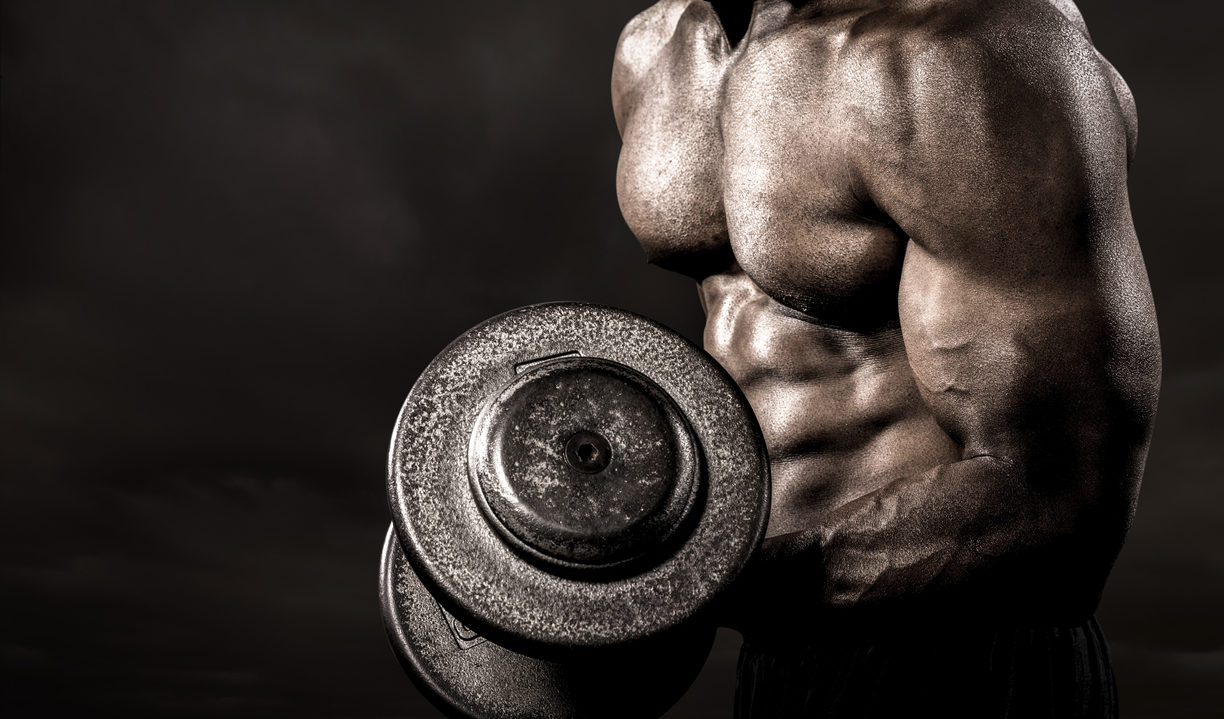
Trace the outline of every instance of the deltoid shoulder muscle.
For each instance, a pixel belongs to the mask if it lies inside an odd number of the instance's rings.
[[[1137,113],[1132,93],[1120,74],[1101,56],[1100,61],[1107,67],[1114,90],[1125,122],[1128,141],[1128,157],[1133,156],[1135,143],[1137,138]],[[1050,0],[1051,4],[1055,6],[1067,19],[1088,38],[1088,29],[1078,9],[1071,0]]]
[[[627,223],[642,243],[651,260],[669,267],[669,259],[717,249],[726,243],[726,228],[719,177],[723,161],[719,128],[719,102],[729,48],[709,4],[687,0],[664,0],[636,17],[623,31],[615,56],[612,84],[614,110],[624,143],[617,174],[618,197]]]

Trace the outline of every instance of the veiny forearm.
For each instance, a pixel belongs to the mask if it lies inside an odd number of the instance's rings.
[[[991,456],[978,456],[901,479],[832,511],[813,529],[769,538],[762,550],[755,574],[777,593],[813,593],[825,607],[905,607],[938,606],[945,611],[978,611],[988,614],[1071,612],[1091,611],[1113,555],[1106,549],[1087,545],[1113,533],[1100,531],[1101,508],[1087,501],[1082,492],[1071,490],[1055,496],[1034,491],[1018,468]]]

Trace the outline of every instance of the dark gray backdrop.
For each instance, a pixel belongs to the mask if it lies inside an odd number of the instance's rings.
[[[613,178],[618,145],[607,93],[610,63],[618,30],[644,2],[532,3],[5,2],[2,29],[3,255],[0,259],[0,537],[3,541],[0,707],[32,715],[436,716],[405,680],[384,642],[375,601],[377,557],[387,520],[382,463],[395,412],[418,371],[450,338],[489,315],[533,301],[581,299],[627,307],[698,337],[701,318],[691,283],[648,266],[617,212]],[[1224,664],[1224,527],[1220,407],[1224,402],[1219,275],[1219,16],[1209,3],[1092,0],[1082,7],[1099,46],[1129,80],[1139,104],[1141,133],[1131,197],[1158,304],[1166,359],[1162,404],[1138,519],[1099,612],[1116,658],[1125,717],[1204,717],[1220,710]],[[703,676],[674,717],[728,717],[736,636],[725,632]]]

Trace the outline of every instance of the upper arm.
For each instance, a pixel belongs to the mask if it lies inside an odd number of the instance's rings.
[[[1020,39],[1003,46],[971,37],[922,38],[896,48],[890,62],[876,64],[872,94],[853,106],[859,136],[851,157],[860,191],[909,237],[899,288],[899,314],[905,346],[921,394],[942,427],[964,447],[964,458],[994,456],[1035,487],[1058,493],[1077,493],[1095,503],[1110,495],[1129,507],[1142,469],[1159,377],[1159,351],[1150,292],[1130,217],[1126,191],[1126,133],[1107,75],[1091,61],[1091,48],[1081,34],[1078,45],[1069,38]]]

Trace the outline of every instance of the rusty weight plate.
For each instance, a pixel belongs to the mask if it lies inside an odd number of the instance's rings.
[[[537,655],[551,650],[616,646],[667,633],[688,622],[729,586],[762,540],[769,502],[768,463],[758,424],[738,387],[709,355],[666,327],[630,312],[587,304],[555,303],[525,307],[490,319],[459,337],[433,360],[414,385],[397,420],[389,460],[388,488],[396,532],[420,579],[449,611],[497,642]]]
[[[450,716],[471,719],[647,719],[661,715],[677,701],[701,670],[713,640],[712,626],[631,648],[607,649],[564,659],[541,660],[512,651],[476,633],[442,607],[420,582],[406,558],[392,528],[384,546],[380,579],[380,597],[384,622],[397,657],[417,686],[433,703]]]

